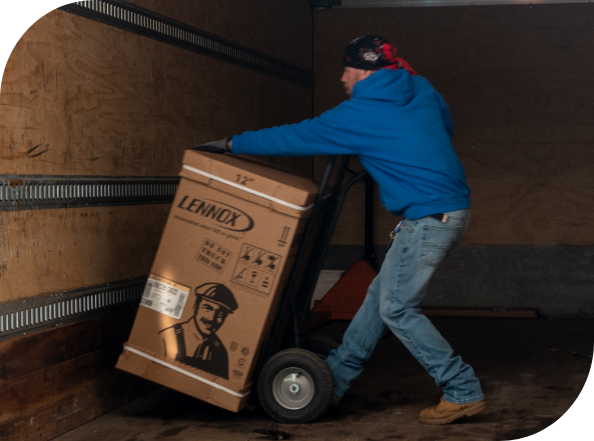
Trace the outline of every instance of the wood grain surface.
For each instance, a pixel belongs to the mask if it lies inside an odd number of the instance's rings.
[[[311,116],[312,89],[197,54],[56,9],[36,22],[17,43],[3,74],[0,93],[0,174],[115,176],[175,176],[179,172],[184,151],[197,145],[249,130],[300,121]],[[131,326],[133,314],[115,318],[111,315],[0,343],[0,395],[4,399],[0,412],[0,438],[4,440],[48,440],[154,389],[154,385],[113,368]],[[145,275],[149,273],[169,208],[168,204],[0,212],[0,303]],[[187,2],[179,0],[164,2],[137,0],[133,3],[304,68],[311,68],[311,12],[307,2],[279,1],[213,1]],[[299,173],[311,176],[312,160],[273,160]]]
[[[79,322],[32,334],[0,342],[0,384],[9,381],[16,381],[20,378],[93,352],[121,344],[126,341],[130,332],[137,308],[129,306],[100,317],[83,320]]]
[[[7,441],[15,441],[35,439],[48,440],[148,392],[156,389],[156,385],[114,369],[116,361],[122,350],[122,344],[128,337],[136,309],[131,307],[107,316],[86,320],[73,324],[0,343],[0,359],[2,367],[0,371],[0,394],[4,400],[0,414],[0,438]]]
[[[21,38],[10,57],[3,77],[0,98],[0,174],[18,174],[110,176],[174,176],[179,172],[184,151],[196,145],[248,130],[299,121],[311,115],[312,93],[311,89],[177,48],[56,9],[36,22]],[[54,291],[93,285],[147,274],[163,228],[168,205],[104,208],[7,212],[0,215],[0,301],[31,297]],[[280,57],[279,51],[291,37],[290,30],[301,22],[302,30],[312,26],[307,4],[284,9],[269,0],[270,11],[260,18],[264,4],[252,9],[251,2],[239,2],[237,11],[223,11],[220,5],[210,2],[197,5],[177,2],[155,11],[195,26],[207,26],[214,34],[213,24],[246,19],[246,10],[262,23],[279,32],[278,40],[268,43],[260,26],[251,21],[251,33],[244,34],[239,43]],[[272,159],[274,163],[287,167],[300,174],[311,176],[311,158],[296,160]],[[284,58],[297,64],[309,64],[311,44],[302,44]],[[138,3],[149,10],[162,3]],[[311,41],[311,32],[299,37]],[[233,30],[226,38],[237,36]]]
[[[193,2],[182,0],[169,0],[165,2],[157,0],[132,0],[131,3],[180,21],[245,46],[307,69],[311,69],[312,63],[311,47],[312,43],[312,13],[307,0],[282,0],[236,1],[204,0]]]
[[[464,165],[471,190],[472,221],[464,240],[465,244],[568,245],[594,245],[594,231],[591,220],[594,215],[594,91],[592,52],[594,48],[594,6],[585,4],[480,6],[431,8],[396,8],[315,10],[314,59],[316,84],[315,114],[339,104],[345,97],[339,80],[341,74],[340,61],[345,45],[355,37],[372,33],[383,35],[398,47],[399,52],[420,74],[432,82],[448,103],[454,122],[454,145]],[[362,209],[357,196],[343,216],[333,244],[361,244]],[[382,210],[376,218],[376,244],[385,243],[386,225],[390,229],[399,220]]]
[[[2,301],[13,300],[88,286],[92,286],[123,279],[148,275],[168,213],[168,204],[110,207],[101,207],[0,212],[0,291]]]
[[[74,378],[67,388],[61,390],[52,398],[46,397],[37,405],[32,405],[20,413],[7,420],[0,422],[0,438],[4,441],[28,441],[32,439],[46,441],[54,438],[86,423],[131,401],[157,389],[155,385],[144,380],[121,371],[110,368],[84,380],[80,377]],[[84,357],[76,367],[71,368],[81,372],[94,367],[93,362],[102,361],[106,351],[88,357]],[[25,390],[20,393],[27,394],[31,391]],[[61,371],[63,376],[68,371]]]

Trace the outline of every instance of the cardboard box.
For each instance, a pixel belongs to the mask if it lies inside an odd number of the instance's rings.
[[[286,284],[317,190],[317,184],[256,161],[232,156],[188,151],[184,155],[181,179],[129,339],[117,364],[118,368],[232,411],[238,411],[247,405],[254,370],[265,337],[273,321],[282,289]]]

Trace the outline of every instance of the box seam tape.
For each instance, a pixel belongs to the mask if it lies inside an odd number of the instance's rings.
[[[243,394],[236,392],[218,384],[208,380],[199,376],[186,371],[178,367],[155,357],[149,355],[143,352],[129,346],[125,345],[123,349],[140,356],[145,358],[153,362],[161,365],[168,368],[185,375],[189,377],[202,382],[212,387],[228,393],[232,395],[237,397],[242,398],[248,395],[252,391],[249,391]]]
[[[211,179],[225,184],[271,201],[285,206],[294,209],[301,211],[306,211],[312,208],[314,204],[304,207],[293,204],[282,200],[261,192],[245,187],[241,185],[209,173],[199,169],[197,169],[185,164],[181,167],[190,171],[209,178]]]

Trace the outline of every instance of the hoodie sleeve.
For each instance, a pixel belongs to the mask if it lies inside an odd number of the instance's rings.
[[[344,103],[312,119],[308,119],[296,124],[291,124],[254,131],[245,132],[232,138],[232,154],[238,154],[285,156],[289,157],[323,155],[338,155],[354,153],[353,149],[344,140],[344,134],[348,119],[348,107]]]

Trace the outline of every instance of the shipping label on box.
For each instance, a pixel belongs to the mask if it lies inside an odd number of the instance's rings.
[[[172,317],[176,319],[179,319],[184,308],[189,294],[189,287],[184,286],[168,280],[155,276],[148,278],[140,303],[141,305]]]

